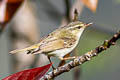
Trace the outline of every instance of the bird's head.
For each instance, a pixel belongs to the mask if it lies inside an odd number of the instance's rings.
[[[74,21],[76,22],[72,22],[67,25],[66,28],[68,30],[74,34],[82,33],[84,29],[91,25],[93,23],[88,23],[88,24],[78,21]]]

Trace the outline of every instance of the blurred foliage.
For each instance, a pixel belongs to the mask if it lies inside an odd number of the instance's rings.
[[[114,3],[119,4],[120,4],[120,0],[113,0]]]
[[[86,7],[88,7],[92,12],[96,12],[98,3],[98,0],[82,0],[82,1]]]
[[[23,2],[25,0],[1,0],[0,3],[0,18],[1,16],[0,21],[0,26],[1,32],[3,28],[7,26],[6,25],[12,18],[16,12]]]
[[[93,49],[97,46],[102,44],[104,40],[110,39],[112,35],[113,34],[118,30],[120,29],[120,15],[119,17],[120,11],[120,5],[116,5],[112,2],[115,2],[120,3],[120,0],[99,0],[97,11],[94,15],[90,10],[89,10],[86,8],[85,7],[79,19],[80,20],[84,22],[92,22],[95,24],[86,29],[82,36],[80,40],[80,42],[77,48],[77,52],[80,55],[84,54],[84,53]],[[120,44],[119,46],[120,41],[118,41],[117,44],[106,51],[102,52],[103,53],[94,58],[90,61],[80,66],[82,71],[81,78],[81,80],[120,80],[119,78],[120,72],[120,62],[119,64],[120,59],[119,56],[120,56],[119,52],[120,48]],[[36,19],[40,29],[39,29],[42,36],[46,35],[47,34],[57,28],[58,28],[61,22],[62,17],[64,17],[65,10],[64,9],[64,2],[61,0],[29,0],[36,4]],[[0,64],[2,64],[2,67],[0,66],[1,73],[0,74],[3,77],[7,76],[9,71],[8,68],[10,67],[8,67],[10,63],[9,62],[8,63],[9,59],[8,51],[6,51],[6,47],[9,47],[6,42],[7,42],[8,38],[6,40],[6,35],[3,35],[0,40],[0,49],[2,58],[0,58]],[[73,75],[72,71],[68,73],[65,73],[57,77],[56,80],[73,80]],[[59,60],[55,58],[55,59],[53,58],[54,63],[58,64]]]

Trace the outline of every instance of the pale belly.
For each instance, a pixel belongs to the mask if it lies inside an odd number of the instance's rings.
[[[49,53],[47,55],[51,56],[55,56],[61,58],[65,57],[64,56],[72,51],[73,51],[73,50],[77,45],[79,41],[78,39],[75,44],[70,48],[66,48],[57,50]]]
[[[62,57],[63,58],[66,54],[70,53],[73,49],[69,48],[64,48],[66,49],[62,49],[58,50],[48,53],[49,56],[53,56]]]
[[[78,38],[75,43],[71,48],[68,48],[60,49],[46,54],[49,56],[57,56],[55,57],[63,58],[64,56],[72,51],[73,51],[73,50],[77,45],[79,41],[81,35],[84,29],[82,28],[81,30],[77,35]]]

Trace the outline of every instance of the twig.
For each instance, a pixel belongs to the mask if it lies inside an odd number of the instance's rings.
[[[45,80],[49,80],[53,79],[63,73],[66,72],[70,71],[71,69],[80,65],[92,59],[92,57],[95,57],[96,56],[101,52],[109,48],[111,47],[109,46],[115,45],[115,43],[120,37],[120,31],[115,34],[114,35],[110,40],[105,40],[103,44],[97,47],[93,50],[92,50],[89,52],[88,52],[81,56],[76,57],[73,61],[71,61],[68,63],[60,67],[59,67],[55,70],[50,72],[42,78]]]
[[[74,16],[73,21],[77,21],[78,19],[78,13],[77,9],[75,9],[74,14]]]
[[[6,27],[6,23],[0,23],[0,36],[1,36],[3,32],[5,27]]]
[[[65,17],[66,17],[68,22],[70,22],[70,6],[71,8],[70,4],[70,0],[64,0],[66,9]]]

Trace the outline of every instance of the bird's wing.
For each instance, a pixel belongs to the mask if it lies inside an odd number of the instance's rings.
[[[40,46],[40,49],[37,53],[36,51],[36,55],[38,53],[43,53],[50,52],[61,49],[65,48],[69,48],[73,46],[75,41],[75,40],[71,38],[72,39],[66,38],[68,39],[62,39],[64,38],[60,39],[56,39],[49,41],[45,43]],[[74,40],[74,41],[73,42],[73,40]]]
[[[49,52],[60,49],[64,48],[64,40],[60,39],[54,39],[56,40],[49,41],[40,46],[40,51],[38,52]]]
[[[61,39],[50,39],[48,37],[44,38],[44,39],[40,41],[40,43],[32,45],[32,46],[26,48],[14,50],[9,52],[9,53],[13,54],[21,52],[25,52],[28,51],[28,53],[36,53],[47,52],[59,49],[64,48],[64,41]],[[45,42],[44,43],[44,41],[45,41]]]

